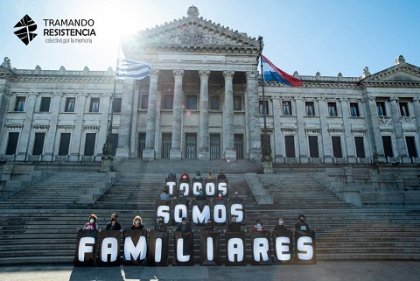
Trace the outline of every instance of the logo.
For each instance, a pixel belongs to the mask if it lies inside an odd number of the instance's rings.
[[[13,27],[16,28],[20,28],[14,32],[19,39],[21,39],[24,44],[27,45],[37,36],[37,34],[33,32],[37,30],[37,24],[27,15],[26,15]]]

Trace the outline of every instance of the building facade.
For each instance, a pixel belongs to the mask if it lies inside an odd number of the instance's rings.
[[[0,159],[10,161],[100,161],[107,134],[111,135],[117,157],[147,159],[242,159],[261,160],[261,136],[265,111],[273,161],[277,163],[363,163],[386,162],[419,163],[420,139],[420,68],[407,63],[401,55],[395,65],[373,75],[366,69],[361,77],[329,77],[318,74],[314,76],[293,75],[303,81],[303,87],[294,88],[272,83],[264,83],[265,100],[262,100],[262,82],[258,72],[259,43],[256,39],[200,17],[197,7],[188,8],[187,16],[141,32],[123,45],[124,54],[130,58],[151,63],[151,76],[140,81],[118,80],[114,94],[114,76],[112,68],[105,71],[90,71],[87,67],[82,71],[70,71],[62,67],[58,70],[43,70],[38,66],[33,70],[12,68],[10,60],[6,57],[0,67]]]

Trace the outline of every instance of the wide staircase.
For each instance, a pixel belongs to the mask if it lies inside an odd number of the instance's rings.
[[[104,174],[97,173],[84,177],[80,172],[74,173],[61,171],[31,188],[17,194],[5,202],[0,202],[0,265],[30,263],[72,263],[76,244],[76,230],[84,225],[90,213],[97,213],[100,226],[104,227],[112,212],[118,212],[121,225],[125,228],[130,227],[132,218],[138,214],[142,216],[146,227],[153,227],[155,215],[155,201],[162,189],[167,170],[181,171],[185,168],[181,166],[165,167],[163,163],[155,164],[154,171],[142,172],[143,163],[131,169],[129,164],[125,163],[119,166],[119,180],[115,183],[93,204],[78,204],[76,194],[83,193],[88,186],[87,181],[100,181]],[[307,171],[296,169],[287,173],[273,176],[260,175],[265,187],[274,198],[274,205],[258,205],[243,177],[243,171],[236,173],[228,167],[224,167],[229,180],[230,192],[238,191],[239,195],[245,198],[245,225],[242,229],[249,229],[257,218],[261,219],[267,228],[271,229],[279,217],[283,217],[288,227],[292,228],[299,214],[304,213],[311,228],[317,229],[317,260],[420,260],[420,209],[403,207],[355,207],[343,202],[320,182],[313,179]],[[199,237],[195,234],[195,257],[199,252]],[[173,256],[173,240],[171,237],[170,256]],[[248,238],[247,256],[250,257],[250,242]],[[205,165],[200,171],[206,171],[210,168]],[[40,192],[30,191],[39,188]],[[200,163],[196,162],[195,171]],[[222,250],[224,245],[222,234]]]

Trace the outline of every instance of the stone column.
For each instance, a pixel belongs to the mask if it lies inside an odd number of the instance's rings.
[[[318,100],[319,108],[319,112],[321,129],[322,137],[323,157],[325,163],[332,163],[333,161],[332,144],[331,137],[328,130],[328,124],[326,119],[328,114],[328,109],[326,100],[323,98],[319,98]]]
[[[371,150],[373,154],[372,156],[375,163],[382,162],[386,162],[382,141],[381,134],[379,128],[377,113],[377,109],[376,100],[374,96],[368,96],[366,104],[367,104],[366,109],[367,116],[368,132],[370,136]]]
[[[299,162],[302,163],[308,163],[309,158],[308,143],[308,139],[305,132],[305,123],[304,119],[305,109],[304,99],[301,97],[295,97],[296,106],[297,124],[297,138],[299,150],[298,152],[299,156]]]
[[[154,149],[155,141],[155,134],[156,112],[156,99],[158,87],[158,80],[159,70],[153,69],[151,70],[149,86],[148,105],[146,119],[146,134],[145,147],[143,151],[143,160],[151,160],[155,159],[155,147]]]
[[[55,147],[57,136],[57,127],[59,115],[59,113],[61,106],[61,102],[63,94],[59,92],[55,92],[52,97],[51,100],[51,104],[50,108],[51,112],[51,116],[49,124],[49,128],[45,138],[44,153],[44,160],[49,161],[53,161],[54,159]]]
[[[200,102],[199,125],[199,133],[198,140],[199,144],[198,155],[198,159],[209,159],[209,132],[208,128],[209,124],[208,101],[208,80],[210,71],[199,71],[200,79]]]
[[[413,100],[414,116],[416,123],[417,134],[419,137],[420,133],[420,97],[417,97],[413,98]],[[420,141],[417,136],[417,154],[420,154],[420,148],[419,143],[420,145]]]
[[[132,122],[131,124],[132,118],[133,105],[134,85],[134,80],[126,80],[123,85],[122,102],[122,106],[121,110],[120,119],[119,135],[118,144],[116,152],[116,158],[125,159],[129,158],[130,148],[131,130]]]
[[[397,151],[398,155],[394,155],[396,156],[400,156],[403,163],[411,163],[411,162],[408,156],[406,147],[405,143],[405,139],[403,133],[402,124],[400,118],[399,100],[397,97],[393,97],[390,99],[391,105],[391,113],[393,124],[396,143]]]
[[[96,146],[96,150],[95,155],[99,154],[102,155],[103,144],[104,146],[108,132],[108,131],[110,108],[111,93],[104,93],[100,99],[100,122],[99,126],[100,124],[98,135],[98,139],[97,137],[98,142]]]
[[[234,71],[224,71],[223,74],[225,81],[225,92],[223,114],[223,139],[224,155],[226,160],[236,160],[236,152],[234,148],[234,125],[233,120],[234,116],[233,109],[233,81]]]
[[[282,112],[281,107],[281,101],[280,97],[275,97],[271,100],[273,101],[273,105],[274,137],[274,142],[275,154],[274,152],[275,157],[279,157],[278,158],[273,160],[277,160],[281,163],[284,163],[286,157],[285,153],[284,136],[282,130],[282,125],[280,120],[281,112]]]
[[[71,137],[70,154],[70,158],[69,156],[70,161],[77,161],[81,160],[80,157],[83,153],[83,150],[81,146],[81,142],[83,131],[83,121],[84,117],[85,109],[87,94],[83,93],[78,95],[77,94],[75,107],[76,113],[76,117],[74,123],[75,124],[73,133]]]
[[[170,153],[170,159],[181,159],[181,145],[182,123],[181,125],[183,111],[182,102],[183,95],[182,86],[182,80],[184,72],[183,70],[174,70],[173,72],[175,81],[174,82],[174,94],[173,109],[172,132],[172,143]]]
[[[35,106],[36,97],[38,96],[38,93],[30,92],[27,97],[25,107],[25,120],[23,126],[22,131],[19,137],[19,143],[18,143],[16,159],[18,161],[22,161],[27,160],[29,155],[31,152],[29,145],[32,138],[31,133],[32,129],[33,117]]]
[[[351,123],[349,122],[350,114],[350,110],[349,103],[348,99],[341,98],[340,100],[342,116],[344,127],[344,136],[346,153],[347,157],[347,161],[350,163],[356,163],[357,159],[355,150],[354,139],[351,132]]]
[[[247,114],[248,118],[247,123],[249,135],[248,137],[249,153],[249,160],[261,160],[261,131],[259,121],[258,82],[258,72],[254,72],[246,72],[246,76],[247,82],[246,86],[247,88],[246,95],[247,93]]]
[[[136,158],[138,154],[137,151],[138,136],[137,125],[138,115],[138,111],[139,89],[140,89],[139,85],[139,81],[136,81],[134,86],[133,101],[133,106],[132,123],[130,135],[131,135],[130,142],[130,158]]]

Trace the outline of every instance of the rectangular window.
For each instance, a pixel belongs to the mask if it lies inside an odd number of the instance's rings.
[[[186,98],[186,109],[191,110],[195,110],[197,109],[197,105],[198,97],[195,95],[187,95]]]
[[[259,110],[260,116],[263,116],[265,112],[265,115],[269,115],[269,105],[268,101],[264,101],[260,100],[259,103]]]
[[[233,103],[234,101],[234,111],[239,111],[243,110],[242,105],[242,96],[235,95],[234,98]]]
[[[314,102],[305,102],[305,108],[307,117],[308,116],[315,116],[315,111]]]
[[[289,158],[294,158],[295,156],[295,149],[294,136],[292,135],[290,136],[285,136],[285,143],[286,157]]]
[[[16,97],[15,108],[14,106],[14,111],[19,112],[24,112],[25,108],[25,104],[26,98],[21,96],[17,96],[19,97]]]
[[[287,116],[291,116],[292,114],[291,101],[283,101],[282,103],[283,115]]]
[[[385,156],[389,157],[393,157],[393,153],[392,144],[391,136],[382,136],[382,139],[384,151]]]
[[[122,98],[114,98],[113,100],[112,107],[112,111],[115,113],[121,113],[122,103]]]
[[[343,157],[342,150],[341,141],[341,137],[339,136],[332,136],[332,143],[333,153],[333,157],[337,158],[341,158]]]
[[[71,133],[61,133],[60,137],[60,141],[58,155],[61,156],[67,156],[69,152],[69,148],[70,144]]]
[[[367,156],[365,156],[364,139],[363,137],[354,137],[356,150],[356,154],[358,158],[364,158]]]
[[[352,117],[359,117],[360,115],[358,103],[350,103],[350,112]]]
[[[220,96],[218,95],[211,95],[209,98],[209,109],[212,110],[216,110],[214,111],[220,110]]]
[[[234,134],[234,148],[236,152],[237,158],[238,159],[244,159],[244,149],[243,138],[243,134]]]
[[[413,136],[406,136],[406,139],[407,149],[409,157],[418,157],[418,155],[415,143],[415,137]]]
[[[92,98],[91,97],[90,102],[89,112],[96,113],[100,112],[99,111],[100,99],[98,98]]]
[[[35,133],[35,137],[33,149],[32,155],[41,155],[43,152],[44,143],[45,139],[45,133]]]
[[[43,112],[49,112],[50,109],[51,97],[42,97],[41,99],[40,110],[38,111]]]
[[[173,108],[173,95],[165,95],[163,96],[162,109],[167,110],[172,110]]]
[[[75,110],[75,97],[68,97],[70,98],[66,98],[65,109],[64,111],[67,112],[74,112]]]
[[[84,156],[93,156],[94,154],[96,137],[96,133],[86,133],[85,146],[84,152]]]
[[[338,116],[337,111],[337,107],[335,102],[329,102],[328,105],[328,113],[330,117],[334,117]]]
[[[308,136],[309,144],[310,157],[313,158],[319,158],[318,140],[318,137],[316,136]]]
[[[377,112],[378,116],[380,116],[381,117],[386,116],[386,111],[385,102],[377,102]]]
[[[408,107],[408,103],[406,102],[400,102],[399,104],[400,108],[400,112],[402,117],[406,117],[410,116]]]
[[[141,95],[141,107],[139,108],[143,109],[147,109],[148,107],[148,97],[150,97],[146,94],[142,94],[144,95]]]
[[[19,132],[9,132],[7,146],[5,155],[12,155],[16,154],[17,147],[19,136]]]

